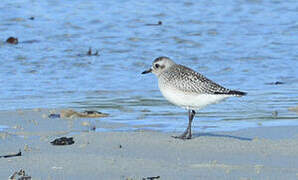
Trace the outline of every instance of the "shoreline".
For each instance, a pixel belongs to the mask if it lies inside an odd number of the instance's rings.
[[[93,125],[97,126],[96,131],[103,132],[124,132],[147,131],[154,131],[166,133],[172,132],[173,133],[183,133],[187,125],[187,121],[183,120],[184,124],[181,124],[174,127],[168,126],[171,128],[165,127],[157,122],[154,124],[151,123],[147,124],[135,124],[108,119],[108,121],[105,117],[93,118],[81,118],[83,117],[65,118],[61,117],[62,120],[67,120],[69,123],[71,119],[75,123],[80,120],[79,125],[84,126],[86,128],[79,127],[77,124],[78,129],[74,130],[70,130],[76,132],[91,130],[86,127]],[[215,121],[213,124],[211,120],[209,124],[200,123],[200,119],[194,121],[193,126],[193,132],[202,133],[225,132],[231,132],[253,128],[282,127],[294,126],[298,126],[298,121],[295,121],[295,119],[289,120],[282,120],[282,119],[274,121],[273,120],[265,121],[253,121],[249,122],[243,121],[239,121],[236,123],[232,121]],[[41,119],[40,115],[43,119],[47,118],[52,113],[59,114],[63,111],[68,110],[73,111],[68,108],[49,109],[45,108],[25,108],[27,109],[4,110],[0,110],[0,132],[3,131],[20,130],[21,126],[18,121],[12,120],[6,120],[8,116],[13,119],[22,118],[23,114],[29,113],[31,115],[26,115],[27,117],[30,116],[32,120],[26,120],[36,123],[37,121],[33,119]],[[29,132],[32,127],[28,126],[27,132]],[[290,111],[297,112],[295,108],[295,111],[291,109]],[[225,124],[230,124],[226,127]],[[28,125],[27,121],[24,123]]]
[[[233,131],[202,133],[194,132],[194,138],[190,140],[182,140],[171,138],[178,133],[170,133],[151,131],[119,132],[102,132],[90,131],[85,120],[55,118],[51,119],[44,116],[49,110],[26,110],[13,112],[0,112],[0,124],[5,121],[9,126],[14,125],[15,129],[9,132],[0,131],[1,155],[18,153],[21,148],[22,156],[7,158],[0,158],[0,173],[0,179],[6,179],[15,172],[22,169],[34,179],[110,179],[137,180],[149,177],[160,177],[160,179],[287,179],[296,179],[298,175],[298,126],[265,127],[251,128]],[[62,146],[53,146],[50,142],[61,136],[74,137],[75,144]],[[122,126],[98,121],[97,127],[114,129]],[[70,131],[74,128],[80,131]]]

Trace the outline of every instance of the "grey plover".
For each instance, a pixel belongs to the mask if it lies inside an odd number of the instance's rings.
[[[188,114],[189,118],[188,126],[184,133],[179,136],[173,136],[176,138],[187,139],[191,139],[192,135],[191,131],[191,127],[192,121],[196,113],[196,110],[199,110],[210,104],[217,103],[229,97],[234,96],[242,96],[247,94],[241,91],[231,90],[223,87],[191,69],[185,66],[176,63],[167,57],[157,57],[153,62],[152,67],[148,70],[141,73],[144,74],[151,72],[157,76],[159,88],[164,97],[169,101],[174,104],[188,110]]]

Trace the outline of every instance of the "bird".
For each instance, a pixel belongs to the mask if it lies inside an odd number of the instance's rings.
[[[158,84],[161,94],[170,102],[175,105],[183,108],[188,111],[188,125],[185,131],[181,135],[177,136],[173,136],[174,138],[185,139],[192,139],[192,129],[191,131],[192,122],[196,114],[196,111],[200,110],[208,105],[217,103],[229,97],[240,97],[246,95],[247,93],[242,91],[232,90],[224,87],[214,82],[203,75],[183,65],[177,64],[172,60],[168,57],[162,56],[155,59],[154,60],[151,67],[147,70],[143,71],[141,74],[153,73],[158,79]]]

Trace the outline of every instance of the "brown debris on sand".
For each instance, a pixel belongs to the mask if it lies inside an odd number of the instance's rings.
[[[50,118],[60,118],[61,117],[60,114],[51,114],[47,116]]]
[[[53,145],[69,145],[74,144],[74,142],[73,137],[68,138],[66,137],[60,137],[62,138],[58,138],[51,142],[49,142]]]
[[[108,115],[109,114],[99,112],[97,111],[91,111],[77,112],[73,110],[69,109],[70,110],[62,110],[61,113],[61,117],[64,118],[79,118],[77,117],[84,118],[92,118],[103,117],[107,117]]]
[[[298,106],[294,107],[287,108],[289,109],[287,110],[298,113]]]
[[[150,177],[142,178],[142,180],[151,180],[160,179],[160,176],[154,176]]]

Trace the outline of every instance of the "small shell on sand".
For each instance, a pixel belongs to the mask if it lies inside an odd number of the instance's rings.
[[[41,112],[42,109],[40,108],[34,108],[33,111],[36,112]]]
[[[81,112],[77,112],[73,110],[69,110],[71,109],[67,110],[62,110],[61,113],[61,117],[64,118],[76,118],[78,117],[89,118],[106,117],[108,116],[108,114],[95,111],[89,111]]]
[[[85,121],[81,123],[83,127],[84,126],[90,126],[90,123],[86,121]]]
[[[264,165],[255,165],[254,167],[257,174],[260,174],[261,171],[264,167]]]
[[[9,136],[11,136],[6,132],[0,132],[0,138],[3,140],[7,138]]]
[[[33,149],[26,144],[24,146],[24,151],[27,152],[33,151],[31,150]]]

